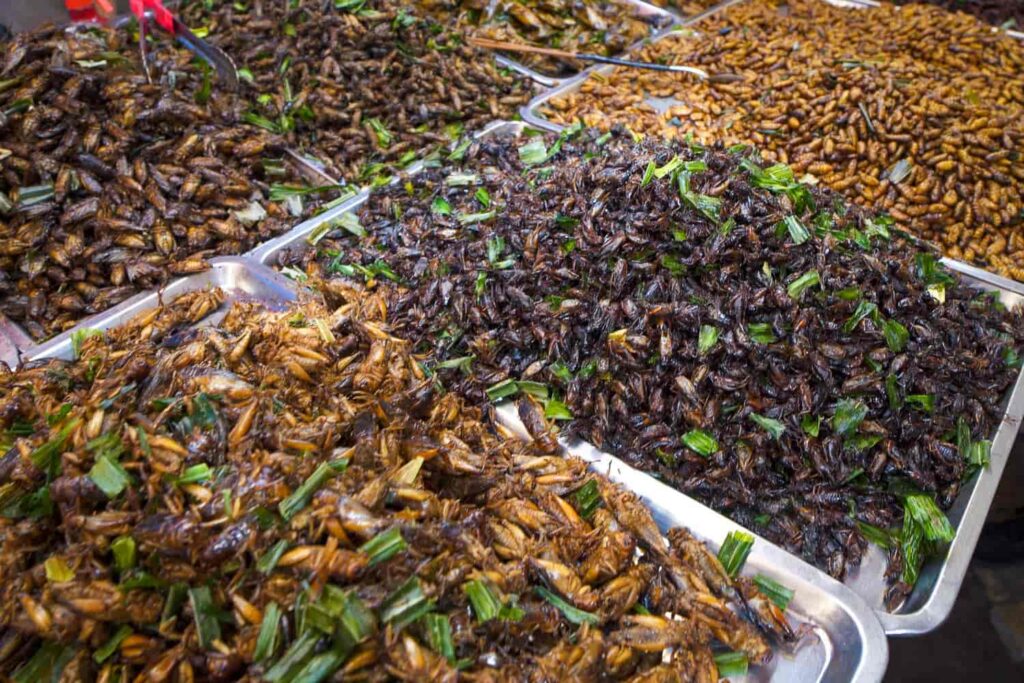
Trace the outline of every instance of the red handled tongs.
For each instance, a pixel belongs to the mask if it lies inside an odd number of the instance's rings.
[[[233,92],[239,90],[239,83],[237,71],[233,61],[224,51],[198,38],[190,29],[165,7],[160,0],[130,0],[130,10],[138,18],[140,35],[140,49],[143,68],[148,80],[150,78],[146,54],[146,38],[147,10],[158,26],[172,35],[188,49],[209,63],[215,70],[223,86]]]

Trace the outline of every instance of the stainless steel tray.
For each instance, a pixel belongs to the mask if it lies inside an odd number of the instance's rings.
[[[949,616],[959,592],[1002,474],[1015,442],[1024,412],[1024,371],[1002,403],[1003,416],[992,439],[990,466],[963,487],[954,505],[946,514],[957,532],[945,558],[931,560],[922,568],[918,582],[905,603],[892,613],[885,610],[882,599],[886,554],[874,545],[870,546],[859,568],[850,574],[845,583],[872,605],[887,635],[919,635],[936,629]],[[1024,305],[1024,285],[952,259],[941,259],[944,264],[961,275],[965,282],[981,289],[998,292],[1000,301],[1008,307]]]
[[[789,611],[795,625],[807,632],[793,653],[778,652],[769,665],[753,668],[741,681],[853,681],[871,683],[881,680],[887,664],[888,650],[884,632],[868,606],[851,591],[769,543],[759,539],[744,567],[747,573],[764,573],[796,591]],[[272,270],[245,257],[226,257],[213,261],[211,270],[176,280],[159,291],[136,296],[105,313],[83,321],[82,327],[107,330],[192,291],[219,286],[226,294],[225,306],[198,324],[217,324],[232,301],[258,301],[276,307],[296,298],[298,286]],[[622,463],[583,444],[573,444],[569,450],[590,462],[592,467],[635,491],[651,508],[662,529],[685,525],[699,538],[717,546],[736,525],[715,512]],[[24,358],[29,361],[73,357],[69,331],[32,350]],[[499,419],[521,435],[526,435],[514,411],[507,406],[498,410]]]
[[[232,256],[213,259],[209,270],[175,280],[156,291],[141,293],[104,312],[85,319],[73,328],[41,344],[27,350],[22,354],[25,362],[54,357],[68,359],[73,357],[71,337],[75,330],[86,329],[108,330],[120,326],[140,314],[171,302],[186,293],[216,287],[222,289],[225,295],[225,301],[221,308],[205,318],[202,324],[215,324],[220,321],[232,303],[242,301],[259,301],[271,306],[281,306],[297,297],[294,286],[287,278],[272,270],[243,257]]]
[[[753,668],[747,676],[733,681],[852,681],[868,683],[881,680],[889,655],[884,633],[865,603],[840,585],[798,562],[779,549],[764,542],[756,543],[745,565],[745,572],[764,573],[796,591],[789,612],[795,624],[806,632],[795,653],[777,653],[769,666]],[[297,298],[297,286],[273,270],[243,257],[222,257],[211,262],[211,270],[174,281],[159,291],[138,295],[104,313],[87,319],[78,328],[110,330],[141,314],[190,292],[219,286],[225,293],[225,305],[198,324],[216,325],[233,302],[258,301],[275,308]],[[700,539],[716,545],[736,524],[647,476],[595,450],[574,446],[570,452],[587,460],[593,468],[636,491],[651,508],[659,525],[664,529],[684,525]],[[73,357],[70,330],[27,353],[25,361]],[[500,420],[522,435],[526,434],[513,409],[506,407],[498,412]]]
[[[795,591],[788,610],[791,619],[809,631],[792,655],[779,653],[766,667],[752,667],[746,678],[732,680],[765,681],[880,681],[885,671],[888,657],[888,647],[885,634],[870,607],[851,590],[769,542],[757,537],[742,571],[744,575],[766,574]],[[673,527],[686,527],[698,538],[717,549],[729,532],[743,528],[720,514],[584,441],[561,441],[567,453],[586,460],[592,469],[605,475],[636,493],[651,510],[660,528],[665,531]],[[525,440],[530,439],[511,400],[496,407],[497,420]]]
[[[552,88],[541,93],[521,108],[520,113],[522,119],[533,127],[553,132],[560,132],[566,126],[550,121],[542,115],[541,108],[553,99],[578,91],[584,82],[596,74],[609,74],[618,67],[608,65],[597,65],[584,70],[575,76],[563,80]],[[654,36],[650,40],[659,40],[680,29],[693,25],[709,17],[720,13],[732,6],[749,0],[726,0],[701,13],[682,20],[674,26]],[[882,4],[873,0],[820,0],[830,4],[851,9],[869,10]],[[657,108],[663,108],[675,103],[670,99],[647,98],[648,103]],[[991,27],[994,32],[1001,31],[1014,38],[1024,41],[1024,32]],[[626,52],[623,56],[633,53],[639,46],[638,44]]]
[[[1004,416],[993,439],[990,467],[964,487],[949,515],[957,534],[945,559],[932,559],[923,568],[918,582],[908,599],[894,612],[888,612],[884,605],[886,556],[878,547],[870,546],[859,568],[852,570],[845,584],[865,600],[876,612],[887,633],[895,635],[912,635],[925,633],[935,629],[948,617],[962,584],[966,571],[1024,414],[1024,374],[1021,374],[1009,397],[1004,400]],[[308,237],[324,221],[332,220],[344,213],[357,211],[370,194],[362,192],[328,214],[306,222],[291,232],[267,243],[250,254],[253,259],[268,265],[277,265],[279,255],[287,251],[301,251],[310,247]],[[1024,285],[952,259],[943,259],[943,263],[960,274],[968,283],[980,288],[999,291],[1001,300],[1008,306],[1024,303]],[[527,126],[521,122],[498,122],[478,133],[477,138],[492,135],[519,135]],[[827,579],[827,575],[794,556],[788,556]],[[413,173],[419,171],[418,167],[409,169]]]
[[[654,27],[645,41],[671,30],[674,25],[679,21],[679,15],[666,8],[660,8],[642,0],[621,0],[623,4],[632,5],[635,9],[635,14],[643,18],[656,17],[664,21],[665,25],[660,28]],[[496,61],[500,64],[516,71],[530,78],[544,87],[552,87],[576,75],[554,76],[541,73],[521,63],[514,58],[496,54]],[[628,47],[622,52],[610,56],[619,56],[635,49],[635,44]]]

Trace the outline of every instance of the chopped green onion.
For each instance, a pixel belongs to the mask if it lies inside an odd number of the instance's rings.
[[[600,624],[600,619],[596,614],[579,609],[571,604],[555,593],[541,586],[535,586],[534,589],[537,594],[551,604],[560,610],[563,616],[569,621],[574,624],[580,625],[587,624],[594,626]]]
[[[114,561],[114,565],[118,572],[125,572],[133,568],[136,563],[136,544],[134,540],[131,536],[119,536],[112,542],[110,546]]]
[[[469,173],[451,173],[445,180],[446,186],[452,187],[456,187],[474,185],[479,182],[479,177],[477,174]]]
[[[855,433],[861,422],[866,418],[868,411],[868,406],[861,401],[850,399],[842,399],[837,402],[832,420],[832,427],[834,432],[841,436],[849,436]]]
[[[348,462],[346,458],[336,461],[321,463],[307,479],[290,495],[279,503],[278,510],[282,517],[287,521],[301,510],[307,506],[314,493],[330,479],[337,474],[344,471]]]
[[[351,234],[357,237],[365,237],[367,234],[359,219],[354,213],[346,212],[337,219],[333,223],[342,228]]]
[[[280,270],[281,274],[296,282],[303,282],[308,280],[308,275],[301,270],[293,266],[288,266]]]
[[[854,312],[848,320],[844,323],[842,328],[843,332],[848,334],[854,331],[863,320],[869,318],[877,322],[879,317],[877,305],[872,302],[861,300],[858,304]]]
[[[344,634],[353,644],[357,644],[365,640],[377,630],[377,623],[375,615],[352,590],[342,593],[340,612],[336,615],[340,621]]]
[[[367,119],[367,124],[375,135],[378,142],[381,147],[386,148],[391,144],[393,137],[380,120],[375,118]]]
[[[991,441],[987,440],[981,441],[972,441],[967,452],[966,460],[970,464],[979,467],[988,467],[991,457]]]
[[[490,208],[492,201],[488,192],[485,188],[481,187],[474,193],[474,197],[481,205],[485,209]]]
[[[97,458],[88,475],[91,480],[111,499],[116,497],[131,484],[131,478],[121,464],[111,457],[102,456]]]
[[[493,263],[499,259],[505,250],[505,242],[504,237],[499,236],[486,240],[487,258],[488,262]]]
[[[801,428],[807,435],[815,438],[819,436],[822,419],[820,416],[804,415],[801,420]]]
[[[45,574],[48,581],[55,583],[63,583],[73,580],[75,575],[63,558],[56,556],[50,556],[44,563]]]
[[[465,154],[473,140],[467,137],[457,144],[450,153],[447,158],[450,161],[460,161],[464,158]]]
[[[802,222],[796,216],[790,215],[783,218],[783,223],[788,231],[793,242],[798,245],[802,244],[810,238],[810,232]]]
[[[544,162],[548,159],[548,151],[543,139],[540,137],[535,137],[527,143],[518,148],[518,153],[520,161],[526,166],[532,166],[540,164]]]
[[[883,435],[879,434],[868,434],[858,433],[848,438],[844,443],[846,447],[858,452],[870,449],[882,440]],[[850,479],[857,475],[851,475]]]
[[[175,478],[173,483],[177,485],[184,485],[204,482],[212,478],[212,469],[205,463],[201,463],[196,465],[188,467],[179,477]]]
[[[709,352],[715,345],[719,338],[719,330],[715,327],[711,325],[702,325],[699,332],[698,341],[698,350],[699,354],[703,355]]]
[[[646,167],[644,174],[642,178],[640,187],[642,188],[647,186],[651,181],[654,177],[654,173],[656,169],[656,165],[653,161],[649,161]]]
[[[107,642],[95,651],[93,655],[93,659],[97,664],[101,664],[112,656],[117,650],[120,645],[126,638],[134,633],[133,629],[127,625],[122,625],[107,641]]]
[[[289,683],[318,683],[329,678],[342,664],[349,652],[335,648],[317,654],[312,657],[294,674],[288,677]]]
[[[54,197],[55,193],[54,185],[50,183],[23,187],[18,189],[17,200],[17,208],[23,209],[49,201]]]
[[[265,607],[260,629],[253,654],[253,661],[258,662],[274,655],[277,648],[280,630],[281,610],[278,604],[272,601]]]
[[[888,319],[883,326],[883,332],[887,345],[892,352],[898,353],[903,351],[909,339],[909,333],[906,327],[896,320]]]
[[[903,405],[903,400],[900,394],[897,378],[893,375],[887,375],[885,382],[885,389],[889,406],[892,411],[898,411]]]
[[[359,547],[359,551],[369,556],[369,566],[372,567],[393,557],[400,552],[406,549],[407,545],[404,540],[398,527],[396,526],[380,533]]]
[[[204,649],[209,648],[212,642],[219,639],[221,635],[220,626],[217,616],[218,611],[213,602],[210,589],[206,586],[200,586],[189,589],[189,599],[193,614],[199,646]]]
[[[237,69],[237,74],[240,79],[251,84],[255,82],[254,76],[250,69],[244,67]]]
[[[924,412],[933,412],[935,404],[935,396],[930,394],[912,394],[906,396],[905,400],[907,404],[911,404]]]
[[[703,430],[696,429],[688,432],[681,437],[683,444],[700,455],[706,457],[710,456],[719,450],[719,446],[716,440],[710,434]]]
[[[455,216],[461,225],[470,225],[485,222],[491,220],[497,215],[497,211],[492,210],[490,211],[465,214],[461,212]]]
[[[754,576],[754,582],[762,594],[763,594],[781,610],[787,609],[788,605],[794,596],[794,591],[771,578],[761,574]]]
[[[554,420],[569,420],[573,419],[573,414],[567,405],[558,399],[550,398],[544,403],[544,414],[546,418]]]
[[[451,215],[452,209],[449,203],[443,197],[436,197],[431,204],[431,211],[435,214],[443,216]]]
[[[118,587],[122,591],[127,591],[141,589],[150,589],[161,590],[167,586],[167,582],[156,577],[144,571],[138,570],[133,570],[128,577],[122,579]]]
[[[662,179],[674,172],[684,165],[683,161],[680,157],[675,156],[663,166],[656,168],[653,172],[654,177],[657,179]]]
[[[955,437],[958,450],[963,458],[967,459],[970,446],[972,441],[971,428],[964,418],[961,416],[957,418],[955,433]]]
[[[502,604],[485,583],[480,580],[472,580],[463,585],[463,590],[470,602],[478,622],[484,623],[498,617]]]
[[[448,615],[432,613],[422,616],[422,622],[431,648],[450,662],[455,662],[455,653],[452,638],[451,627]]]
[[[282,131],[280,126],[274,122],[254,112],[247,112],[243,114],[242,119],[245,123],[259,127],[274,133],[280,134]]]
[[[439,369],[458,369],[464,372],[469,372],[472,363],[476,357],[474,353],[470,355],[454,358],[443,361],[435,365]]]
[[[665,254],[660,257],[660,263],[673,277],[680,277],[686,273],[686,266],[674,256],[670,254]]]
[[[597,482],[593,479],[591,479],[573,493],[573,498],[577,510],[583,519],[589,519],[600,505],[602,504],[602,500]]]
[[[751,413],[749,417],[771,435],[773,439],[778,440],[785,431],[785,427],[783,423],[775,419],[765,417],[756,413]]]
[[[481,270],[477,275],[474,286],[475,297],[479,298],[486,292],[486,285],[488,278],[488,274]]]
[[[717,555],[727,574],[731,577],[735,577],[741,569],[749,554],[754,542],[754,537],[746,532],[735,530],[728,534]]]
[[[209,100],[212,93],[212,70],[206,62],[200,62],[202,73],[202,81],[201,85],[196,91],[194,95],[194,100],[197,104],[202,105],[206,104]]]
[[[50,427],[54,427],[60,424],[71,413],[73,406],[69,403],[65,403],[60,406],[58,410],[51,414],[47,415],[47,423]]]
[[[288,541],[282,539],[278,541],[257,560],[256,569],[262,574],[266,575],[272,572],[289,546]]]
[[[383,601],[379,611],[381,620],[385,623],[391,623],[397,630],[419,618],[433,609],[435,603],[428,599],[423,591],[421,583],[417,576],[413,575]]]
[[[43,641],[30,659],[13,673],[10,678],[11,683],[38,683],[45,682],[56,683],[65,679],[62,675],[66,666],[75,656],[78,652],[78,648],[73,645],[65,645],[52,641]]]
[[[506,379],[486,389],[486,396],[493,402],[512,396],[518,393],[519,389],[516,382],[511,379]]]
[[[905,515],[909,515],[917,525],[919,525],[927,539],[934,542],[951,542],[955,536],[955,532],[946,516],[938,507],[930,496],[923,494],[914,494],[906,497],[904,504]]]
[[[521,380],[516,383],[519,390],[538,399],[546,400],[550,393],[548,388],[545,384],[538,382],[526,380]]]
[[[791,282],[787,288],[787,292],[790,298],[795,299],[799,299],[803,293],[809,288],[820,284],[820,278],[817,270],[812,270],[805,273]]]
[[[30,460],[37,468],[54,477],[59,470],[60,462],[60,457],[66,441],[82,422],[80,418],[75,418],[60,429],[55,437],[32,451],[29,455]]]
[[[857,286],[851,286],[835,291],[835,295],[840,299],[850,301],[855,301],[862,298],[862,291]]]
[[[184,583],[175,583],[169,587],[167,595],[161,615],[159,623],[162,626],[166,624],[173,625],[182,606],[187,597],[188,589],[188,585]]]
[[[271,184],[268,199],[274,202],[280,202],[295,197],[302,197],[314,194],[318,194],[335,190],[344,189],[337,185],[326,185],[309,187],[305,186],[282,184]]]
[[[913,586],[917,581],[922,561],[922,547],[924,534],[923,530],[905,510],[903,528],[900,537],[900,550],[903,557],[903,565],[900,580],[908,585]]]
[[[760,344],[771,344],[777,341],[770,323],[750,323],[747,330],[750,337],[754,341]]]
[[[714,661],[718,671],[718,675],[723,678],[730,678],[744,676],[747,674],[749,665],[746,653],[734,651],[719,653],[714,655]]]
[[[281,657],[262,677],[269,683],[280,683],[284,681],[293,681],[296,675],[313,653],[321,637],[320,633],[308,631],[298,637]]]
[[[897,533],[857,520],[856,525],[864,537],[870,542],[884,549],[890,549],[898,544]]]

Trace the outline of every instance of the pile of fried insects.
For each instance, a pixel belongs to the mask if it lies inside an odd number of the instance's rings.
[[[797,639],[783,612],[794,592],[765,576],[737,577],[753,539],[742,533],[729,534],[718,557],[681,527],[662,534],[638,499],[574,459],[560,456],[550,434],[527,443],[484,421],[481,409],[444,390],[385,322],[383,299],[361,296],[332,309],[307,301],[278,312],[238,303],[216,327],[193,325],[223,305],[220,290],[193,292],[112,332],[75,335],[75,360],[42,360],[0,377],[0,412],[6,452],[0,461],[0,565],[5,579],[0,594],[0,673],[19,683],[43,680],[419,680],[579,680],[712,681],[769,660],[773,646]],[[543,423],[540,404],[525,401],[522,412]]]

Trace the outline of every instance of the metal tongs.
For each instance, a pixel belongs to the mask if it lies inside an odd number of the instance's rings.
[[[238,92],[239,82],[237,70],[233,61],[225,51],[197,37],[191,30],[164,6],[161,0],[130,0],[130,11],[138,18],[140,34],[139,40],[143,69],[148,80],[150,80],[146,51],[146,40],[147,10],[156,24],[172,35],[188,49],[203,59],[214,68],[223,87],[233,92]]]
[[[741,75],[728,73],[710,74],[704,70],[696,67],[681,65],[671,65],[629,60],[588,53],[580,53],[519,43],[508,42],[474,37],[468,37],[467,42],[471,45],[485,49],[539,54],[567,59],[574,59],[583,61],[635,68],[668,72],[688,73],[713,83],[731,83],[744,80]]]

